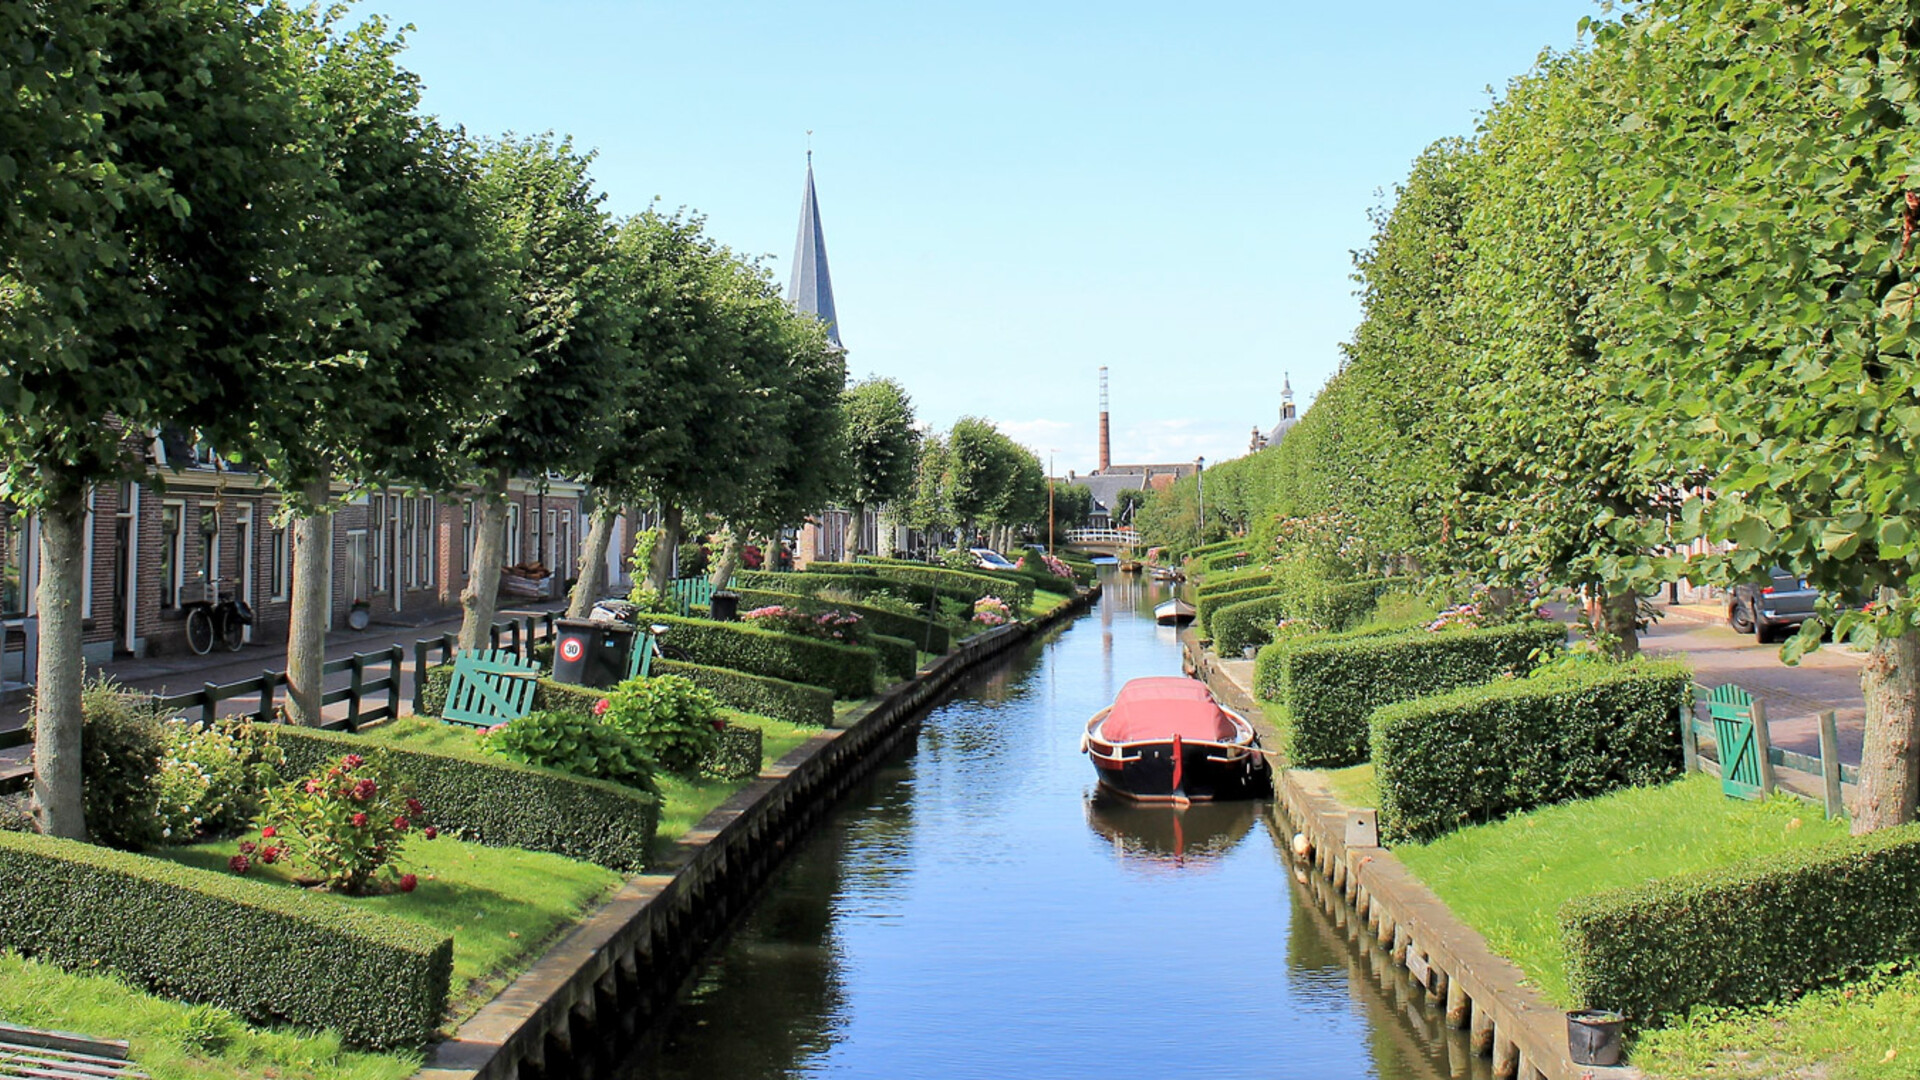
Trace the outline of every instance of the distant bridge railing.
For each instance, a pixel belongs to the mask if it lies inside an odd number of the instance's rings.
[[[1067,531],[1065,536],[1066,542],[1071,545],[1131,547],[1138,543],[1137,533],[1130,529],[1075,529]]]

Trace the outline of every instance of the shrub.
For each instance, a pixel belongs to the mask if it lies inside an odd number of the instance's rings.
[[[1765,862],[1671,877],[1569,900],[1559,914],[1570,992],[1578,1004],[1619,1010],[1639,1022],[1659,1022],[1703,1005],[1734,1007],[1790,1000],[1820,985],[1858,977],[1879,966],[1920,957],[1920,828],[1911,825],[1772,856]]]
[[[424,825],[425,808],[413,794],[412,787],[395,774],[389,756],[377,750],[369,757],[349,752],[303,778],[269,792],[262,811],[261,844],[244,841],[229,866],[237,873],[246,874],[254,857],[270,864],[284,857],[301,869],[301,878],[352,896],[364,893],[383,870],[397,877],[392,865],[416,822]]]
[[[425,751],[399,746],[384,746],[395,772],[412,784],[440,827],[485,845],[551,852],[631,873],[642,869],[657,826],[659,803],[655,795],[626,786],[513,763],[475,749],[470,752]],[[307,728],[285,727],[278,732],[289,770],[305,774],[333,757],[369,745],[366,737]]]
[[[636,742],[642,753],[659,767],[680,776],[695,776],[718,742],[718,730],[723,723],[716,697],[684,677],[665,674],[625,681],[606,695],[604,707],[596,705],[595,712],[610,727],[620,729]]]
[[[577,776],[599,779],[644,790],[655,790],[652,781],[653,763],[639,739],[621,727],[606,722],[588,706],[584,710],[536,711],[485,731],[480,743],[485,750],[523,764],[558,770]],[[594,703],[607,700],[596,689]]]
[[[834,590],[824,590],[812,596],[763,590],[738,589],[742,603],[758,607],[774,604],[783,604],[814,613],[831,609],[837,609],[861,616],[863,626],[872,633],[907,639],[929,652],[945,653],[951,646],[951,632],[941,623],[928,620],[914,604],[875,590],[864,604],[853,601],[850,595]]]
[[[1230,538],[1201,545],[1179,552],[1179,557],[1188,560],[1196,560],[1219,553],[1246,549],[1252,541],[1248,538],[1230,537]]]
[[[998,576],[982,573],[937,567],[883,562],[866,564],[818,563],[813,565],[828,573],[858,572],[868,570],[888,581],[917,585],[930,585],[963,593],[971,601],[986,596],[999,596],[1023,608],[1032,602],[1032,583],[1022,575]]]
[[[726,781],[735,781],[757,776],[761,768],[764,742],[762,729],[750,725],[729,723],[719,731],[719,738],[701,766],[700,773],[705,778]]]
[[[1189,555],[1189,559],[1198,564],[1199,573],[1207,573],[1235,570],[1246,566],[1255,559],[1255,552],[1246,546],[1242,546],[1197,557]]]
[[[1075,595],[1077,589],[1069,570],[1066,577],[1055,576],[1043,569],[1037,572],[1027,567],[1014,572],[1002,571],[981,571],[989,576],[1008,581],[1017,581],[1031,589],[1069,597]]]
[[[1206,636],[1212,636],[1213,618],[1221,608],[1242,602],[1276,595],[1280,592],[1277,586],[1268,585],[1215,593],[1200,598],[1195,602],[1196,614],[1196,624],[1201,628],[1200,633]]]
[[[1382,706],[1529,671],[1534,652],[1558,650],[1566,629],[1555,623],[1541,623],[1437,634],[1421,630],[1384,634],[1353,633],[1292,639],[1263,648],[1256,670],[1256,688],[1287,707],[1292,719],[1286,751],[1290,764],[1311,767],[1352,765],[1368,758],[1368,716]]]
[[[656,659],[652,671],[681,676],[710,691],[723,706],[751,714],[808,726],[825,727],[833,721],[834,695],[829,689],[716,667]]]
[[[1216,610],[1208,627],[1213,639],[1213,649],[1222,657],[1238,657],[1246,647],[1269,644],[1273,639],[1274,626],[1282,619],[1288,617],[1288,597],[1274,595],[1237,601]]]
[[[1676,710],[1688,700],[1693,677],[1686,666],[1671,662],[1594,666],[1549,678],[1506,680],[1385,706],[1371,716],[1371,751],[1381,795],[1381,834],[1390,841],[1424,841],[1466,825],[1481,823],[1536,806],[1599,795],[1619,788],[1660,784],[1681,775],[1682,753]]]
[[[665,641],[688,655],[693,662],[826,687],[842,698],[865,698],[873,693],[878,657],[870,650],[761,630],[743,625],[660,615],[653,620],[670,628]]]
[[[261,725],[247,719],[216,719],[212,724],[175,718],[162,724],[161,733],[165,749],[154,784],[163,839],[172,843],[188,843],[205,834],[226,834],[242,830],[260,810],[262,795],[280,783],[284,761],[271,725]]]
[[[0,833],[0,933],[0,939],[27,955],[71,970],[110,970],[165,996],[214,1004],[257,1022],[282,1022],[334,1029],[351,1044],[380,1048],[424,1045],[433,1038],[445,1009],[452,967],[452,940],[436,931],[305,892],[103,848],[30,834]]]
[[[912,678],[918,671],[918,648],[914,642],[901,638],[875,634],[869,636],[867,645],[878,654],[882,668],[886,673],[899,679]]]
[[[81,761],[83,780],[83,811],[90,838],[97,843],[132,851],[156,845],[164,839],[162,820],[156,811],[159,803],[158,774],[167,746],[162,730],[164,720],[151,697],[122,688],[106,676],[98,676],[83,687]],[[33,721],[29,713],[29,738]]]
[[[37,831],[35,822],[32,816],[29,798],[26,794],[0,794],[0,831],[31,832]]]
[[[942,551],[939,556],[942,566],[947,569],[964,571],[974,569],[978,564],[977,560],[968,549],[955,548]]]
[[[860,615],[831,608],[811,612],[795,606],[774,604],[747,611],[740,618],[749,625],[778,632],[855,646],[864,645],[866,636]]]
[[[972,623],[989,628],[1005,625],[1014,619],[1009,605],[1004,601],[992,596],[987,596],[976,601],[973,608]]]
[[[740,573],[735,575],[735,587],[788,594],[813,595],[829,590],[861,598],[877,594],[886,594],[914,603],[917,610],[923,610],[930,590],[936,597],[971,603],[975,596],[974,592],[932,582],[907,583],[878,576],[875,565],[833,564],[845,568],[848,572],[827,572],[816,569],[820,563],[802,573]]]
[[[1194,586],[1193,593],[1195,599],[1218,593],[1274,583],[1274,573],[1270,568],[1260,567],[1228,572],[1209,574]]]

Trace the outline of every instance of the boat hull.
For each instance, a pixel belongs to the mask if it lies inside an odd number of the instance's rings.
[[[1179,785],[1175,784],[1174,750],[1171,741],[1118,744],[1130,761],[1116,763],[1096,758],[1094,764],[1100,787],[1116,795],[1139,802],[1194,802],[1270,798],[1273,792],[1272,772],[1263,755],[1256,750],[1247,750],[1239,761],[1222,762],[1211,759],[1221,755],[1216,746],[1205,744],[1182,746]]]

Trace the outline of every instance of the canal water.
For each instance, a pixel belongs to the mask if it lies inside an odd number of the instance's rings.
[[[1266,807],[1246,803],[1173,809],[1111,805],[1094,795],[1093,771],[1077,747],[1083,724],[1128,678],[1181,672],[1173,630],[1154,626],[1151,609],[1165,587],[1107,572],[1105,597],[1090,613],[970,680],[926,717],[916,742],[876,771],[792,854],[727,940],[718,945],[626,1072],[666,1080],[754,1080],[758,1078],[1377,1078],[1407,1080],[1486,1074],[1423,996],[1359,930],[1321,911],[1289,861],[1281,825]]]

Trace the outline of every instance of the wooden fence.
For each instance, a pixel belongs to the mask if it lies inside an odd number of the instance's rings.
[[[1765,702],[1730,684],[1715,688],[1695,684],[1696,701],[1681,709],[1678,718],[1681,727],[1685,771],[1701,771],[1720,779],[1727,793],[1745,795],[1750,790],[1764,798],[1779,790],[1824,807],[1829,818],[1844,814],[1843,785],[1859,783],[1858,769],[1841,761],[1835,712],[1829,710],[1818,714],[1819,756],[1812,756],[1772,746]],[[1780,784],[1775,768],[1791,769],[1818,779],[1823,793],[1818,798]],[[1729,731],[1744,735],[1743,724],[1751,726],[1751,755],[1742,747],[1736,749],[1737,757],[1730,772],[1722,747]],[[1701,755],[1699,739],[1703,735],[1713,741],[1715,759]],[[1696,712],[1702,703],[1708,706],[1710,717],[1703,721]]]

